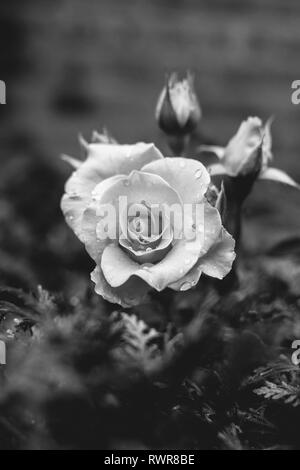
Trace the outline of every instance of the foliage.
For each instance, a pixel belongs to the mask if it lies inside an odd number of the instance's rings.
[[[2,288],[0,310],[1,339],[7,343],[7,365],[0,368],[0,436],[1,448],[40,449],[81,448],[128,449],[137,448],[242,449],[299,448],[299,393],[300,376],[298,367],[291,363],[290,343],[299,320],[288,315],[288,298],[283,299],[275,296],[267,302],[262,293],[259,299],[242,286],[243,298],[232,298],[232,294],[220,297],[215,287],[203,285],[201,291],[185,293],[185,302],[173,302],[170,307],[173,315],[171,321],[167,316],[157,321],[156,311],[166,307],[153,298],[136,313],[115,311],[87,289],[84,294],[70,299],[50,294],[40,286],[33,295],[14,288]],[[272,341],[266,332],[272,324]],[[189,322],[183,317],[190,314]],[[231,310],[230,305],[240,313]]]

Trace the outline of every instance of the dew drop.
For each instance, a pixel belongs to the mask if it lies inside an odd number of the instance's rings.
[[[203,170],[199,168],[199,170],[198,168],[195,172],[195,177],[196,179],[200,179],[202,175],[203,171]]]
[[[184,160],[181,160],[179,164],[180,169],[181,168],[184,168],[186,164]]]
[[[191,288],[191,283],[189,282],[184,282],[180,287],[180,291],[185,291]]]
[[[74,191],[70,193],[69,196],[71,199],[75,199],[79,198],[79,196],[77,192]]]
[[[147,247],[146,250],[146,252],[150,252],[153,250],[149,247]]]
[[[149,271],[152,265],[149,263],[147,263],[143,265],[142,268],[143,269],[146,271]]]

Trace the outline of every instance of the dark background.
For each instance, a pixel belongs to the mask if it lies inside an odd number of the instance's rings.
[[[59,208],[65,182],[71,170],[59,157],[61,153],[81,156],[77,136],[80,131],[88,140],[93,129],[106,125],[119,142],[154,141],[167,155],[167,146],[155,123],[154,108],[167,71],[190,69],[196,73],[196,87],[203,110],[203,119],[190,147],[189,156],[199,158],[194,149],[202,140],[225,144],[248,115],[276,116],[273,128],[275,165],[285,170],[300,183],[300,106],[291,105],[291,83],[300,78],[300,5],[299,0],[155,0],[0,0],[0,79],[7,82],[7,104],[0,106],[0,341],[7,343],[7,365],[0,367],[0,449],[123,449],[130,453],[130,449],[300,449],[300,396],[299,369],[291,363],[292,342],[300,337],[300,192],[274,183],[257,183],[244,213],[242,253],[238,262],[239,288],[231,290],[202,276],[197,288],[184,292],[151,293],[147,302],[126,314],[105,303],[95,293],[89,275],[94,265],[66,223]],[[279,251],[277,241],[289,239],[285,245]]]
[[[0,270],[1,282],[14,286],[29,288],[39,283],[53,290],[78,293],[86,284],[92,265],[81,245],[65,224],[59,208],[64,182],[71,170],[58,156],[62,153],[81,155],[76,136],[81,131],[88,140],[92,130],[106,126],[121,143],[133,143],[140,140],[155,141],[164,152],[166,147],[154,121],[154,107],[167,71],[191,69],[196,73],[196,87],[203,111],[200,133],[217,143],[225,144],[236,130],[241,120],[250,115],[258,115],[265,120],[271,115],[276,116],[273,128],[275,165],[288,172],[300,183],[300,107],[291,104],[291,82],[300,78],[299,56],[300,48],[300,5],[298,0],[211,1],[181,0],[99,0],[12,0],[0,3],[0,78],[7,83],[7,104],[0,107]],[[277,241],[300,233],[300,196],[295,190],[271,183],[258,183],[254,194],[248,202],[243,240],[246,253],[253,255],[266,252]]]

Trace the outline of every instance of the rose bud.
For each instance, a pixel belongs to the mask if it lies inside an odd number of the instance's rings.
[[[211,165],[209,169],[211,175],[227,175],[232,178],[242,180],[244,185],[246,178],[251,185],[258,179],[275,181],[290,185],[299,189],[299,185],[283,171],[269,166],[273,158],[272,145],[271,124],[272,120],[269,119],[265,126],[259,117],[250,117],[242,122],[236,134],[231,138],[226,147],[208,146],[201,146],[198,150],[211,152],[215,154],[221,162]]]
[[[189,72],[184,80],[179,80],[177,74],[173,73],[168,77],[167,82],[159,97],[156,109],[156,118],[159,126],[167,135],[183,135],[190,134],[196,128],[201,116],[201,111],[194,87],[194,78]]]

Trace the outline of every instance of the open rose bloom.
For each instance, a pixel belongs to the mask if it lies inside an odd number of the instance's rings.
[[[62,209],[68,223],[96,263],[96,267],[91,276],[95,284],[95,291],[109,301],[127,307],[139,304],[151,288],[160,291],[168,287],[175,290],[187,290],[196,285],[202,273],[220,279],[227,275],[231,268],[234,258],[234,241],[222,226],[220,215],[217,209],[208,203],[205,196],[211,178],[203,165],[196,160],[181,158],[165,158],[153,144],[138,143],[134,145],[125,145],[98,143],[93,143],[87,146],[88,154],[85,162],[72,161],[76,169],[67,182],[62,202]]]

